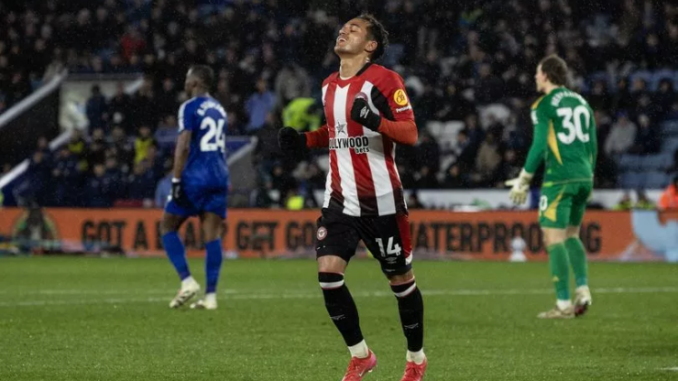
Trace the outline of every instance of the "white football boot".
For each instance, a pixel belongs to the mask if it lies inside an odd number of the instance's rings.
[[[216,294],[210,293],[211,294],[206,294],[204,298],[197,301],[189,306],[191,309],[204,310],[216,310],[218,305],[217,304]]]
[[[183,282],[182,281],[182,285],[176,296],[172,300],[169,304],[169,308],[179,308],[189,301],[191,299],[200,291],[200,286],[195,280],[191,279]]]
[[[587,286],[581,286],[576,288],[575,292],[574,307],[575,316],[579,317],[586,313],[589,307],[592,303],[592,299],[589,287]]]

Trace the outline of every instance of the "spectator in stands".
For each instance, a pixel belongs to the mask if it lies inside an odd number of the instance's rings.
[[[158,127],[154,135],[154,138],[158,145],[158,147],[164,154],[172,154],[175,146],[178,135],[178,127],[176,117],[174,114],[167,114]]]
[[[164,116],[165,115],[174,115],[179,107],[179,103],[177,100],[178,94],[174,80],[170,78],[165,78],[162,82],[162,91],[158,95],[156,99],[157,111],[158,115]]]
[[[593,87],[590,94],[586,98],[590,105],[593,110],[608,110],[612,102],[608,93],[606,83],[604,80],[598,80],[594,82]]]
[[[453,189],[468,188],[469,182],[466,174],[462,173],[461,169],[459,164],[455,163],[449,166],[445,174],[444,180],[442,185],[445,188]]]
[[[279,200],[283,201],[287,199],[287,195],[290,190],[296,187],[296,182],[294,178],[288,173],[284,169],[281,163],[276,163],[272,169],[271,178],[271,182],[272,188],[280,192],[280,196]]]
[[[475,113],[475,105],[460,94],[457,84],[451,81],[445,88],[444,94],[438,95],[439,99],[436,99],[435,103],[437,106],[435,113],[435,120],[443,121],[460,120],[464,120],[466,116]]]
[[[320,126],[322,109],[320,104],[313,98],[304,97],[294,99],[287,104],[283,111],[282,116],[284,126],[292,127],[300,131],[316,131]]]
[[[171,187],[172,185],[171,180],[173,176],[173,170],[171,167],[166,173],[164,177],[158,182],[155,192],[155,208],[164,208],[168,201],[168,198],[171,193]]]
[[[106,176],[106,168],[102,162],[94,164],[93,174],[88,181],[85,191],[85,198],[88,207],[97,208],[108,208],[112,206],[113,202],[113,191],[117,185],[113,183],[113,179]]]
[[[613,207],[613,210],[618,211],[624,211],[631,210],[633,206],[633,204],[630,195],[628,191],[625,191],[622,196],[622,197],[618,203]]]
[[[311,93],[311,87],[310,78],[305,69],[294,63],[288,63],[277,74],[275,82],[275,99],[279,109],[283,108],[293,99],[304,97],[309,97]]]
[[[134,147],[127,138],[123,128],[119,125],[114,127],[111,133],[111,142],[109,145],[109,149],[111,149],[116,153],[117,159],[121,166],[122,173],[127,173],[135,155]]]
[[[107,109],[107,103],[105,98],[102,94],[99,85],[94,85],[91,89],[91,95],[86,104],[86,113],[89,123],[89,129],[96,129],[105,127],[108,118]]]
[[[652,102],[659,110],[659,116],[662,120],[671,110],[673,102],[677,99],[676,96],[671,79],[665,78],[660,81],[659,85],[658,92],[654,94]]]
[[[14,193],[18,203],[21,206],[32,206],[30,205],[45,206],[48,202],[47,198],[50,190],[50,172],[51,164],[46,159],[46,155],[42,150],[38,149],[33,154],[29,162],[28,175],[26,179],[17,188]]]
[[[419,143],[417,147],[418,154],[417,155],[418,163],[420,167],[428,167],[433,174],[437,173],[440,169],[440,149],[438,144],[429,133],[425,132],[420,134]]]
[[[501,98],[503,90],[503,83],[500,78],[493,75],[491,66],[489,63],[485,63],[480,66],[479,73],[479,78],[476,85],[474,94],[476,102],[481,105],[485,105],[496,102]]]
[[[135,163],[132,174],[128,177],[126,185],[127,192],[125,197],[129,200],[133,200],[139,202],[140,204],[154,199],[156,186],[153,175],[147,167],[145,162],[141,161],[142,162]]]
[[[617,122],[613,124],[606,140],[604,150],[608,156],[612,156],[626,153],[632,146],[634,142],[637,128],[635,124],[629,120],[628,115],[623,112],[618,115]]]
[[[414,189],[416,180],[414,174],[410,166],[401,163],[397,166],[400,177],[404,189]]]
[[[150,146],[156,144],[151,133],[151,128],[147,125],[142,125],[139,129],[138,135],[134,142],[134,153],[135,151],[134,160],[135,164],[139,163],[147,158],[148,150]]]
[[[643,155],[653,154],[658,152],[660,148],[660,136],[656,130],[652,128],[650,119],[647,115],[643,114],[638,117],[638,128],[635,136],[633,145],[629,151],[631,153]]]
[[[463,130],[458,133],[457,138],[457,143],[454,149],[456,156],[456,163],[462,171],[466,172],[470,170],[474,167],[475,161],[475,156],[477,149],[472,146],[466,130]]]
[[[88,162],[90,169],[93,164],[100,163],[104,163],[105,159],[105,153],[107,145],[105,139],[105,134],[103,128],[97,128],[92,131],[91,140],[87,153]]]
[[[628,83],[628,79],[622,77],[617,83],[617,88],[615,93],[612,99],[611,111],[614,113],[625,111],[629,111],[633,108],[634,101],[629,91]]]
[[[416,191],[414,191],[409,194],[407,201],[407,205],[408,209],[412,210],[417,209],[424,209],[424,207],[420,201],[418,197],[418,195]]]
[[[440,185],[435,173],[429,166],[423,165],[415,175],[415,180],[414,189],[437,189]]]
[[[131,132],[130,130],[132,126],[129,116],[132,105],[131,97],[124,91],[124,84],[120,81],[117,85],[115,94],[109,102],[108,109],[112,121],[118,125],[123,126],[124,130]]]
[[[256,132],[257,142],[252,157],[252,163],[261,175],[270,174],[275,162],[276,162],[284,158],[278,144],[278,128],[274,125],[273,114],[267,114],[265,124]]]
[[[113,184],[111,192],[112,200],[113,202],[124,195],[124,188],[123,173],[119,165],[117,158],[113,152],[107,152],[106,157],[105,164],[105,173],[106,177],[110,179],[111,183]]]
[[[146,156],[143,160],[145,166],[149,171],[155,182],[159,181],[165,174],[166,170],[166,166],[165,162],[159,153],[157,144],[153,141],[147,148]]]
[[[78,205],[78,196],[77,192],[81,178],[81,172],[78,167],[79,167],[77,158],[67,146],[63,146],[59,151],[54,163],[54,168],[52,169],[53,199],[50,203],[55,206],[63,206],[65,207]]]
[[[504,188],[504,182],[509,179],[516,178],[519,174],[523,166],[518,162],[517,157],[516,151],[511,149],[507,149],[503,155],[503,160],[497,170],[495,177],[495,182],[494,186],[500,188]]]
[[[68,143],[67,147],[73,157],[77,160],[78,164],[78,168],[80,171],[84,171],[88,169],[87,156],[87,143],[83,136],[83,132],[76,128],[72,130],[71,137]]]
[[[635,206],[634,204],[634,209],[650,210],[654,210],[656,209],[656,205],[649,199],[645,191],[643,190],[638,190],[636,191],[637,199]]]
[[[251,95],[245,104],[245,108],[249,117],[249,121],[246,130],[248,134],[253,134],[263,127],[266,122],[267,116],[273,111],[275,103],[275,96],[268,88],[266,80],[261,77],[256,84],[256,92]]]
[[[674,176],[672,182],[665,190],[660,197],[658,207],[661,210],[673,210],[678,209],[678,176]]]
[[[501,163],[502,157],[502,148],[495,133],[487,133],[485,140],[481,145],[479,149],[475,167],[476,172],[473,176],[474,181],[479,187],[494,186],[497,182],[497,171]]]

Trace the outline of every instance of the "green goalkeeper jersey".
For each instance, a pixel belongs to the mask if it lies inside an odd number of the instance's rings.
[[[544,185],[572,182],[592,181],[597,154],[597,145],[596,126],[593,112],[587,101],[581,95],[564,87],[559,87],[542,97],[533,104],[531,111],[531,118],[534,125],[534,137],[524,169],[529,173],[534,173],[544,159],[545,162]]]

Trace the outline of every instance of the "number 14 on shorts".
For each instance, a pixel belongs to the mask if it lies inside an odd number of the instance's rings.
[[[388,238],[386,251],[384,245],[382,238],[375,238],[380,250],[382,257],[391,256],[398,256],[402,253],[400,245],[398,243],[394,243],[394,237],[392,236]]]

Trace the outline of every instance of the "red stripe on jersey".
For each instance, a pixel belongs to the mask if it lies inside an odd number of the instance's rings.
[[[393,150],[395,149],[395,145],[390,138],[382,135],[383,141],[385,161],[391,182],[396,209],[397,212],[406,212],[403,192],[401,183],[394,160]]]
[[[337,155],[335,150],[330,149],[330,167],[332,175],[331,182],[331,198],[337,201],[343,206],[344,198],[342,192],[340,175],[338,165]],[[336,138],[335,123],[335,119],[332,112],[326,112],[327,124],[329,132],[329,138]],[[325,102],[327,105],[333,105],[335,100],[336,84],[330,84],[326,91]],[[329,107],[330,111],[333,108]]]
[[[371,170],[369,164],[367,153],[356,153],[354,148],[350,151],[359,202],[361,211],[361,215],[378,213],[375,186]],[[350,116],[353,103],[355,97],[361,90],[364,81],[356,81],[350,85],[347,95],[346,106],[346,118],[348,125],[348,137],[360,137],[364,135],[363,130],[363,126],[352,120]]]

